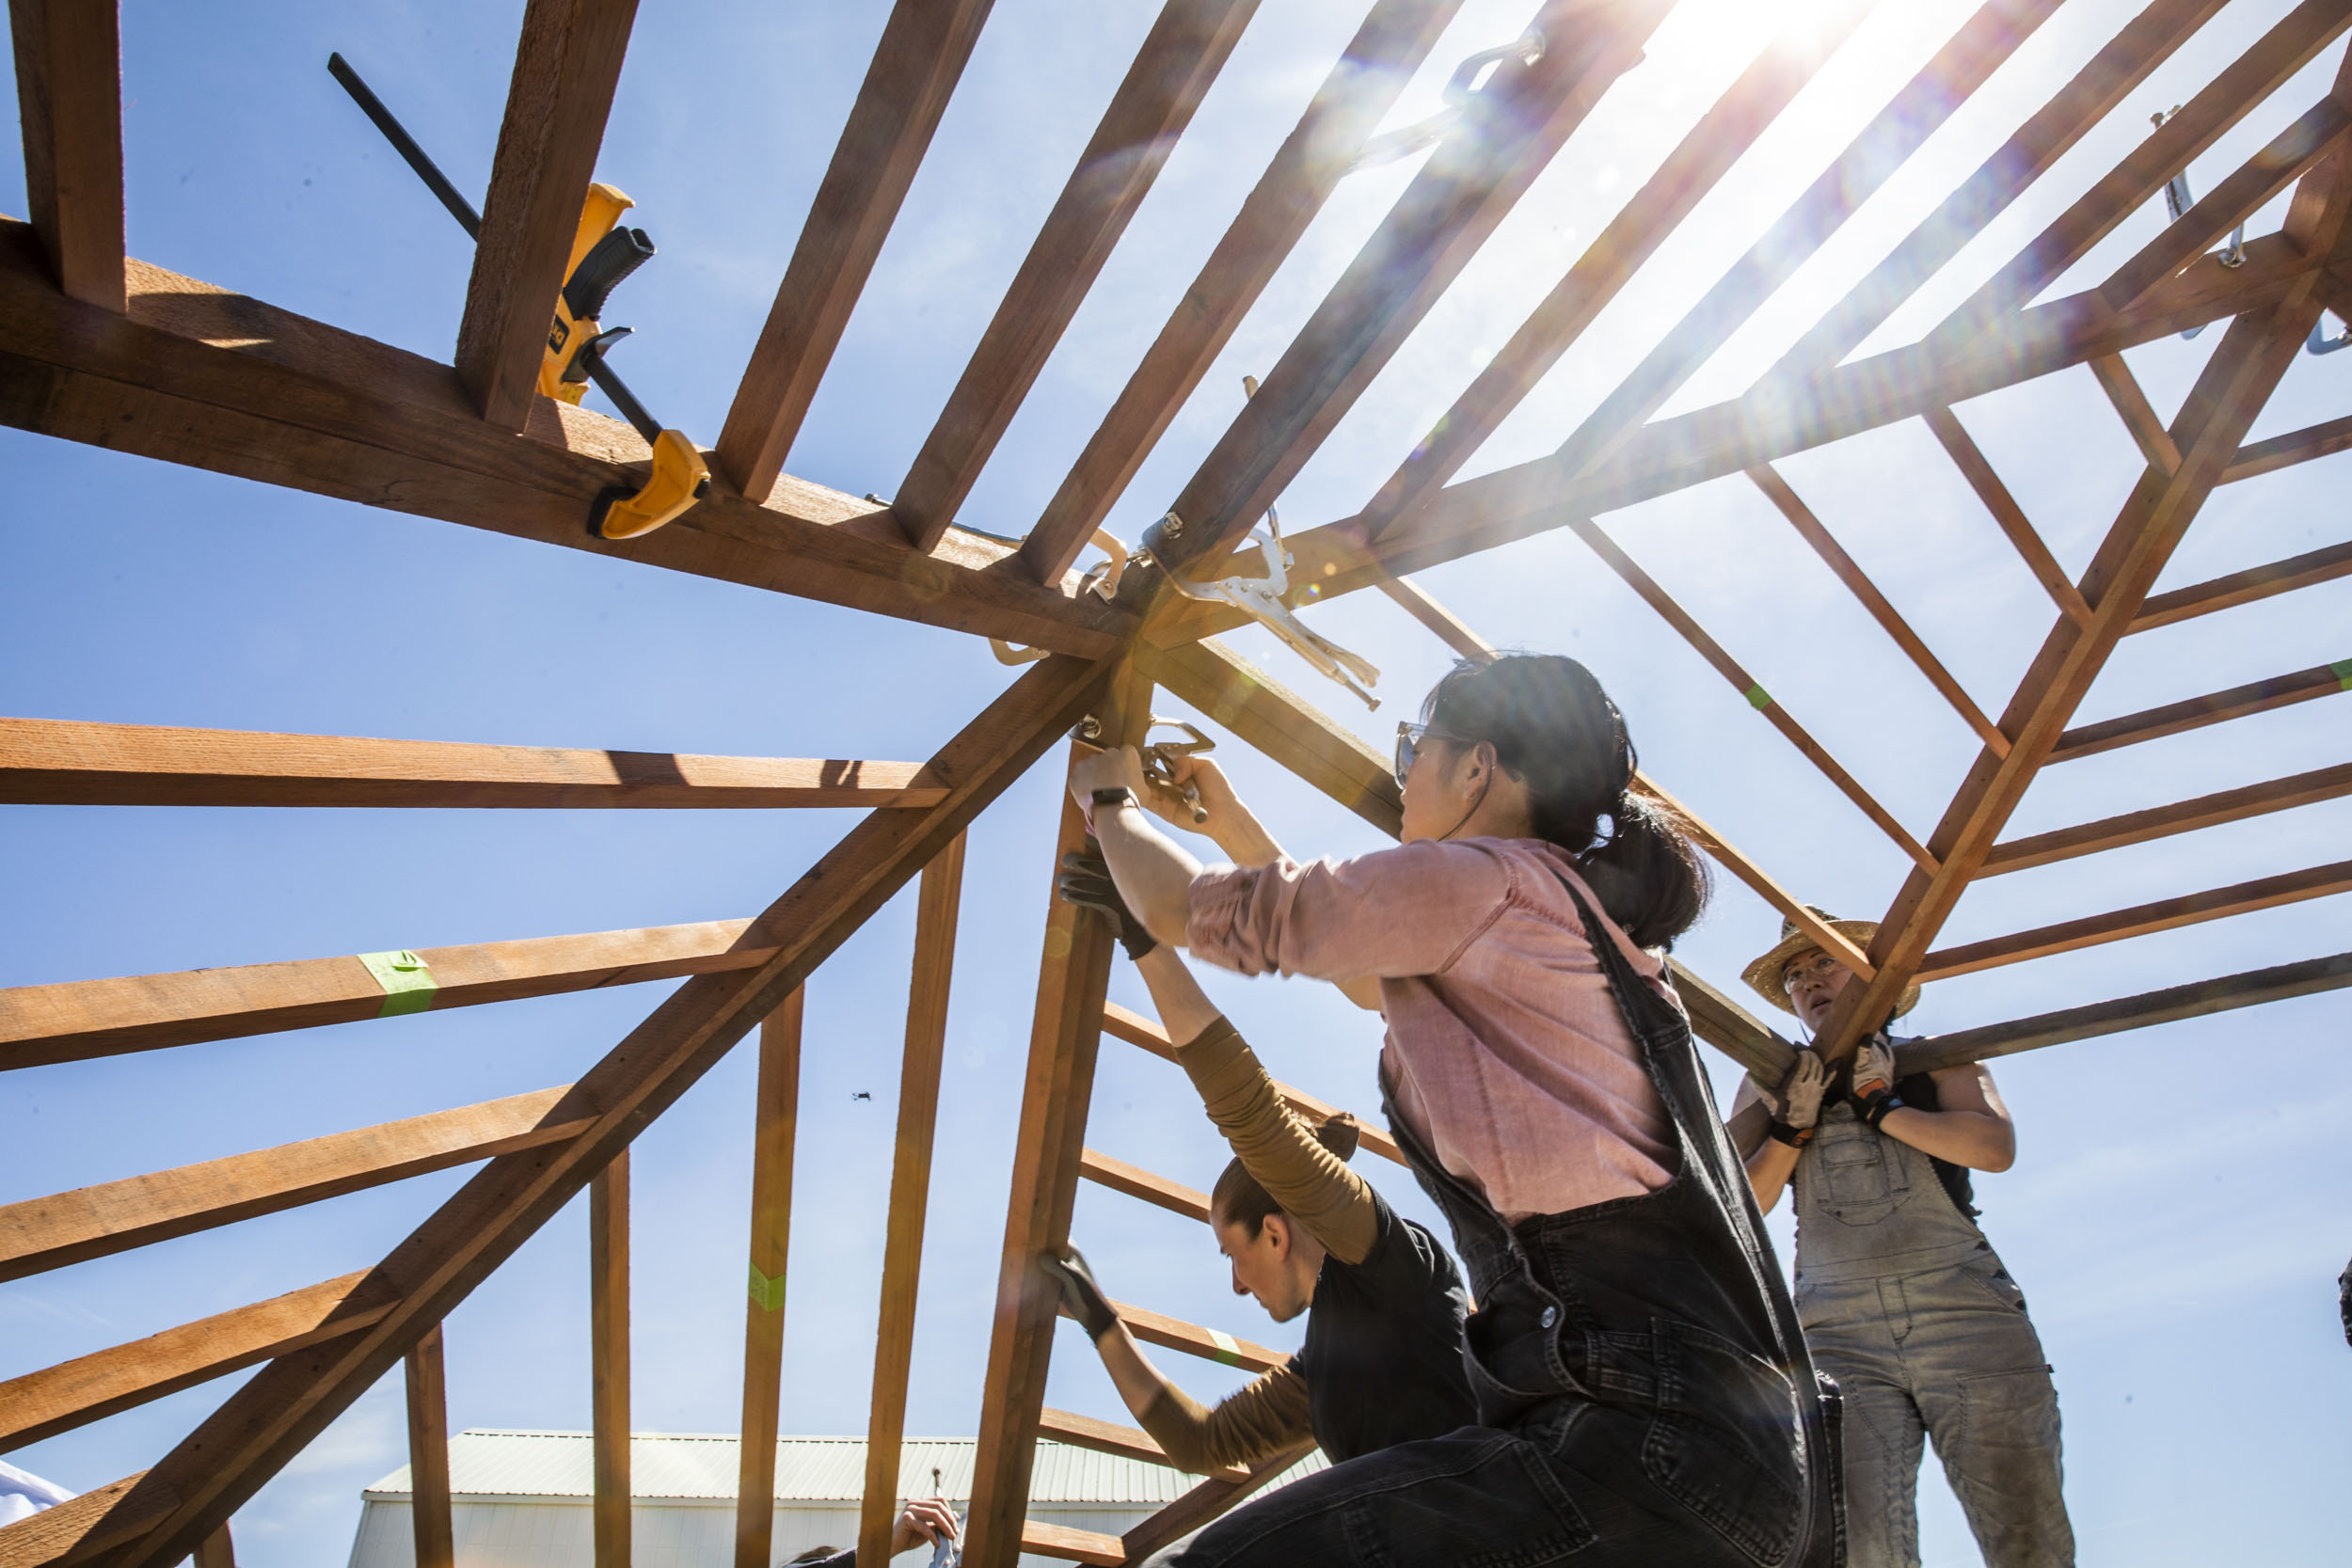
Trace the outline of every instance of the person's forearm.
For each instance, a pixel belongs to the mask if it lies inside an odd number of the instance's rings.
[[[2013,1127],[1998,1117],[1973,1111],[1928,1111],[1902,1105],[1887,1112],[1880,1125],[1880,1131],[1936,1158],[1977,1170],[1998,1172],[2008,1169],[2015,1158]]]
[[[1171,1041],[1180,1047],[1195,1039],[1222,1015],[1208,998],[1176,949],[1163,942],[1136,961],[1136,968],[1150,990],[1162,1025]]]
[[[1174,1386],[1147,1360],[1123,1323],[1114,1325],[1095,1342],[1099,1354],[1123,1402],[1139,1420],[1162,1394]]]
[[[1734,1147],[1740,1154],[1760,1211],[1767,1213],[1773,1210],[1792,1176],[1800,1150],[1770,1137],[1771,1112],[1760,1104],[1752,1103],[1737,1112],[1725,1126]]]
[[[1201,868],[1198,862],[1154,827],[1138,804],[1096,810],[1093,828],[1122,899],[1156,940],[1172,947],[1184,947],[1190,915],[1190,887]]]
[[[1225,856],[1237,867],[1255,868],[1270,864],[1282,857],[1283,850],[1259,820],[1239,800],[1234,800],[1222,811],[1213,825],[1212,837]]]

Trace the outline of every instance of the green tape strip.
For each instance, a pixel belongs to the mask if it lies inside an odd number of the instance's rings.
[[[2330,662],[2328,667],[2338,677],[2341,689],[2352,690],[2352,659]]]
[[[1219,1330],[1210,1328],[1205,1330],[1211,1339],[1218,1348],[1215,1359],[1226,1365],[1237,1367],[1242,1365],[1238,1341],[1229,1335]]]
[[[1743,693],[1750,705],[1760,712],[1772,705],[1772,700],[1760,685],[1753,685]]]
[[[377,1017],[387,1018],[428,1010],[438,984],[431,974],[425,960],[414,951],[399,950],[357,956],[387,994]]]
[[[749,1293],[751,1301],[764,1311],[775,1311],[783,1307],[785,1299],[785,1277],[781,1274],[771,1278],[761,1272],[755,1262],[749,1265]]]

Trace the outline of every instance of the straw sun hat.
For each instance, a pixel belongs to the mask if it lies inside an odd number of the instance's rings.
[[[1785,1012],[1795,1013],[1784,985],[1786,968],[1798,956],[1818,950],[1818,944],[1790,920],[1784,919],[1779,942],[1743,970],[1741,979],[1769,1003]],[[1877,922],[1837,919],[1818,906],[1806,905],[1806,909],[1829,927],[1866,950],[1880,928]],[[1920,985],[1915,981],[1905,988],[1892,1015],[1899,1018],[1912,1010],[1920,998]]]

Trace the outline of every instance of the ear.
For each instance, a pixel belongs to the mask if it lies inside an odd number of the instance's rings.
[[[1287,1259],[1291,1253],[1294,1237],[1290,1227],[1291,1223],[1286,1215],[1278,1212],[1267,1215],[1263,1222],[1261,1239],[1278,1261]]]

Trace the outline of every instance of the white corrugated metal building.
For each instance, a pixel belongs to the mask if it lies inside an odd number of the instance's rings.
[[[456,1568],[578,1568],[593,1560],[591,1440],[586,1433],[471,1430],[449,1441]],[[637,1434],[631,1438],[634,1568],[731,1568],[739,1442],[734,1434]],[[1174,1499],[1197,1480],[1163,1466],[1050,1442],[1038,1444],[1028,1517],[1045,1523],[1116,1536]],[[786,1437],[778,1440],[772,1562],[782,1563],[815,1544],[854,1545],[866,1461],[866,1441],[855,1437]],[[348,1568],[414,1568],[409,1471],[405,1465],[363,1492],[363,1509]],[[899,1497],[946,1496],[961,1510],[969,1499],[977,1445],[973,1438],[909,1438],[901,1451]],[[1275,1483],[1324,1467],[1317,1451]],[[1024,1556],[1025,1565],[1052,1560]]]

